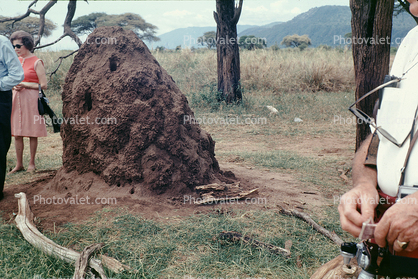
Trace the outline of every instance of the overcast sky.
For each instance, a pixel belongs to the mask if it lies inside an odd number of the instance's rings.
[[[128,12],[136,13],[143,17],[146,21],[158,27],[157,36],[178,28],[204,26],[215,26],[213,15],[213,11],[216,10],[216,0],[206,1],[101,1],[89,0],[87,4],[85,1],[78,1],[75,18],[95,12],[104,12],[108,14],[120,14]],[[348,6],[350,0],[244,0],[243,8],[239,23],[243,25],[262,25],[279,21],[287,21],[299,14],[305,12],[314,7],[328,5],[341,5]],[[51,36],[41,42],[45,43],[56,39],[63,33],[62,26],[67,10],[68,1],[61,0],[50,9],[46,17],[56,23],[58,27]],[[26,10],[31,1],[6,0],[0,0],[0,15],[9,17],[23,14]],[[63,48],[69,48],[73,49],[77,46],[68,38],[58,46],[52,47],[52,49]],[[40,10],[48,1],[39,1],[33,9]]]

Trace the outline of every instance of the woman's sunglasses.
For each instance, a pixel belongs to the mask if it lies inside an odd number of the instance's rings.
[[[20,49],[23,45],[17,44],[12,46],[14,47],[12,48],[16,48]]]

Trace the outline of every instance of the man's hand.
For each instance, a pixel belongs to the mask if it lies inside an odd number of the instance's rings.
[[[340,219],[341,225],[343,229],[351,234],[355,237],[358,237],[361,231],[362,223],[366,221],[370,218],[374,218],[374,212],[379,200],[379,196],[375,185],[371,184],[359,184],[341,197],[340,203],[338,208],[340,215]]]
[[[391,206],[384,214],[382,218],[377,225],[375,232],[375,241],[380,247],[384,247],[387,245],[396,251],[399,252],[403,250],[410,252],[418,248],[418,192],[407,196],[397,203]],[[405,249],[402,248],[399,242],[404,242],[408,243]]]

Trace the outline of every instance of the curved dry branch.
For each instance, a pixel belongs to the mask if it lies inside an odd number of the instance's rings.
[[[69,1],[69,3],[67,9],[67,14],[64,23],[64,34],[66,34],[72,38],[77,44],[80,48],[82,44],[82,43],[78,36],[71,30],[71,23],[75,13],[77,1]]]
[[[0,19],[0,23],[9,21],[13,21],[13,23],[14,23],[23,19],[27,17],[32,13],[37,14],[39,14],[39,12],[32,9],[31,8],[32,6],[38,2],[38,0],[33,0],[35,1],[31,2],[25,14],[21,15],[22,16],[11,17]]]
[[[18,200],[18,213],[15,219],[18,228],[21,232],[23,236],[29,243],[47,254],[58,258],[70,263],[74,264],[80,256],[80,253],[68,248],[62,247],[46,237],[41,233],[39,231],[33,223],[33,214],[30,209],[28,201],[25,193],[21,192],[15,195]],[[108,268],[114,272],[118,273],[124,270],[130,269],[130,267],[122,264],[115,259],[102,255],[102,261],[93,258],[89,260],[89,265],[100,274],[101,278],[106,278],[105,274],[102,267],[102,263]]]
[[[57,67],[50,73],[49,74],[49,80],[50,82],[52,78],[52,74],[53,76],[58,70],[62,63],[63,59],[64,59],[72,55],[77,52],[78,52],[79,49],[76,50],[64,56],[59,57],[55,62],[60,61]]]
[[[58,39],[53,42],[43,45],[35,47],[34,49],[39,49],[47,47],[57,43],[58,42],[64,38],[68,36],[70,37],[77,43],[78,47],[81,47],[82,43],[78,36],[71,30],[71,23],[75,13],[76,7],[76,2],[78,1],[69,1],[69,3],[67,7],[67,13],[66,17],[64,21],[64,33]],[[53,2],[52,0],[49,2]]]
[[[57,0],[50,0],[41,10],[39,13],[40,17],[39,22],[40,26],[39,27],[38,36],[34,43],[35,47],[36,46],[41,43],[40,42],[40,41],[44,32],[45,22],[45,15],[49,10],[49,9],[57,3]]]

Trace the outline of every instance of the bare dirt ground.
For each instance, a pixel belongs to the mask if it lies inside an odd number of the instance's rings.
[[[29,183],[17,185],[6,185],[4,192],[5,198],[0,203],[0,210],[3,219],[11,221],[15,218],[13,213],[18,213],[17,202],[13,194],[20,192],[26,192],[32,211],[39,221],[38,225],[41,230],[50,230],[67,222],[76,223],[86,220],[94,215],[96,211],[106,208],[124,208],[134,214],[139,214],[145,218],[153,219],[161,221],[167,221],[176,217],[208,212],[215,209],[226,210],[231,208],[244,210],[269,209],[276,209],[280,206],[287,208],[295,208],[307,212],[313,212],[325,204],[330,203],[323,196],[320,190],[314,185],[299,182],[291,173],[257,168],[247,165],[228,157],[219,163],[222,171],[232,171],[243,189],[259,189],[258,194],[251,196],[250,200],[241,200],[240,203],[227,204],[197,205],[193,204],[193,198],[199,198],[196,193],[176,196],[162,195],[152,196],[147,194],[141,195],[137,193],[129,194],[130,189],[126,186],[126,191],[120,189],[114,189],[104,184],[99,187],[92,187],[83,193],[52,193],[48,186],[49,181],[54,177],[56,171],[46,171],[36,173],[36,179]],[[287,149],[296,150],[303,153],[307,152],[319,158],[330,156],[337,156],[342,158],[342,163],[346,163],[344,158],[349,158],[351,151],[347,147],[351,143],[338,141],[330,138],[324,139],[313,139],[296,140],[283,146]],[[233,149],[233,145],[222,142],[217,146],[217,150]],[[250,143],[246,144],[241,142],[239,148],[250,148]],[[55,197],[55,204],[51,199]]]

